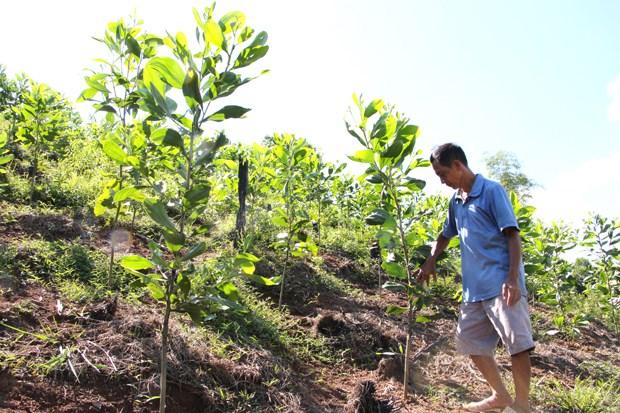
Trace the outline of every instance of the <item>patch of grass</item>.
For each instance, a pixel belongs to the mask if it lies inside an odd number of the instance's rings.
[[[286,309],[277,308],[274,304],[264,300],[252,287],[241,283],[239,288],[240,294],[240,301],[247,310],[243,312],[235,312],[225,313],[208,323],[208,326],[218,333],[217,340],[213,343],[215,352],[230,359],[229,349],[236,347],[227,343],[226,339],[237,345],[243,345],[265,349],[289,359],[294,359],[332,364],[337,362],[337,356],[324,338],[315,336],[302,328],[296,319],[291,316]]]
[[[113,171],[115,167],[114,163],[103,153],[96,139],[90,138],[75,139],[70,142],[66,154],[56,162],[48,161],[45,167],[45,178],[47,182],[44,200],[52,205],[78,207],[91,206],[101,190],[107,178],[105,173]],[[84,159],[89,159],[89,162],[84,162]]]
[[[258,293],[247,287],[242,287],[243,295],[242,299],[252,315],[249,319],[250,323],[243,328],[240,332],[248,337],[250,341],[267,348],[271,348],[280,353],[287,354],[301,360],[314,361],[333,364],[338,360],[337,355],[332,348],[323,337],[313,335],[299,326],[298,321],[291,316],[286,309],[281,309],[259,297]],[[275,342],[277,347],[272,348]]]
[[[66,299],[82,301],[101,298],[110,294],[107,271],[108,257],[103,253],[78,243],[58,241],[30,240],[21,240],[18,245],[0,246],[0,264],[9,272],[17,277],[28,278],[56,286]],[[128,274],[116,267],[113,276],[112,289],[127,292],[131,281]]]
[[[355,259],[358,264],[367,268],[371,266],[370,259],[370,249],[373,239],[373,230],[367,226],[363,226],[358,228],[334,227],[323,226],[321,243],[323,247],[330,250],[343,252]]]
[[[63,300],[67,300],[73,302],[87,302],[96,300],[106,295],[102,290],[93,288],[83,283],[77,281],[66,279],[62,279],[57,282],[56,286]]]
[[[599,380],[603,381],[620,383],[620,366],[607,362],[592,360],[586,360],[579,364],[579,367],[582,372],[582,375],[594,380]]]
[[[558,413],[614,413],[620,411],[620,396],[617,391],[618,385],[616,381],[596,381],[589,379],[581,379],[577,378],[573,387],[569,388],[557,379],[553,379],[549,381],[542,386],[535,388],[534,394],[535,404],[545,407],[544,411]]]
[[[340,278],[324,269],[322,265],[322,261],[320,257],[313,257],[309,262],[311,267],[315,272],[317,276],[312,280],[316,282],[317,287],[331,291],[342,296],[349,296],[360,299],[363,299],[365,296],[364,292],[354,286],[349,282]]]

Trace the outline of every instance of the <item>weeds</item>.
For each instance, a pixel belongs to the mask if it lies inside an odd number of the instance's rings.
[[[553,379],[540,389],[537,395],[541,400],[540,404],[546,406],[545,411],[557,413],[614,413],[619,411],[620,407],[620,396],[617,391],[617,382],[613,381],[598,381],[577,378],[573,387],[569,388],[557,379]]]

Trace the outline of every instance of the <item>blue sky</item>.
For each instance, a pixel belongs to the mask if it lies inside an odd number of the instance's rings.
[[[420,147],[426,151],[440,143],[453,140],[465,147],[473,170],[484,172],[482,155],[500,150],[513,151],[521,162],[525,173],[543,186],[536,191],[533,202],[542,218],[577,221],[590,210],[620,218],[620,175],[616,170],[620,162],[620,29],[620,1],[406,1],[318,0],[312,1],[230,0],[217,2],[219,13],[235,9],[243,10],[252,26],[269,32],[270,53],[258,66],[272,71],[235,95],[234,102],[253,109],[246,120],[224,124],[230,137],[235,141],[254,142],[275,131],[291,131],[317,145],[329,160],[341,160],[359,148],[342,125],[353,92],[362,93],[369,99],[380,97],[394,104],[421,127]],[[23,71],[74,99],[83,87],[84,68],[93,67],[92,58],[105,56],[103,48],[89,37],[101,35],[107,22],[129,14],[135,7],[149,32],[193,32],[192,6],[203,7],[206,3],[179,0],[175,2],[149,0],[93,2],[62,0],[53,2],[24,0],[3,5],[3,23],[0,27],[0,62],[12,73]],[[429,170],[421,174],[429,179],[431,191],[441,190]]]

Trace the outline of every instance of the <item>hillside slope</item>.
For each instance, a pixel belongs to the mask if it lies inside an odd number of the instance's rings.
[[[410,401],[402,400],[400,357],[378,353],[399,353],[399,345],[404,342],[404,318],[385,315],[387,304],[406,305],[403,297],[388,291],[378,292],[372,271],[362,267],[346,252],[331,250],[322,252],[319,257],[295,262],[286,285],[284,309],[277,309],[277,289],[240,283],[241,299],[248,311],[212,319],[205,328],[194,326],[187,317],[174,317],[171,329],[168,412],[454,412],[462,403],[486,396],[487,387],[468,359],[455,353],[453,336],[457,306],[440,279],[435,300],[425,313],[432,321],[416,325]],[[0,316],[0,412],[149,412],[157,410],[161,307],[144,293],[110,294],[94,299],[76,299],[80,280],[69,286],[56,283],[57,277],[44,273],[66,255],[42,254],[53,246],[80,256],[82,264],[89,263],[93,272],[98,264],[88,257],[107,253],[109,234],[58,212],[29,211],[2,222],[1,248],[4,267]],[[550,311],[535,305],[532,316],[538,344],[533,357],[533,403],[537,412],[578,411],[562,409],[562,398],[580,391],[605,389],[602,383],[620,380],[620,345],[605,328],[593,321],[573,337],[544,334],[551,329]],[[271,252],[265,250],[257,271],[266,275],[274,274],[279,259]],[[502,349],[498,350],[501,374],[510,378],[510,360]],[[141,239],[132,238],[125,249],[127,253],[143,250]],[[612,409],[617,400],[602,401]]]

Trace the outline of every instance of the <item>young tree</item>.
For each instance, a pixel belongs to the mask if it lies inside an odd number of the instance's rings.
[[[309,215],[302,202],[307,199],[308,193],[306,185],[306,176],[313,172],[317,162],[318,156],[312,147],[302,138],[298,138],[290,134],[274,134],[271,149],[275,162],[276,178],[272,180],[272,187],[281,193],[281,201],[283,207],[275,209],[272,222],[284,230],[277,234],[275,247],[283,250],[285,254],[283,269],[280,275],[280,291],[278,305],[282,306],[286,276],[290,257],[300,257],[309,253],[315,255],[318,249],[308,234],[307,226],[310,222]]]
[[[94,208],[95,215],[103,215],[108,208],[114,211],[110,244],[110,255],[108,277],[111,283],[115,252],[114,234],[120,217],[132,203],[135,218],[136,202],[144,201],[144,195],[138,190],[145,178],[141,178],[149,169],[146,163],[147,140],[143,126],[138,120],[140,96],[137,91],[143,79],[144,61],[156,55],[157,47],[164,43],[160,37],[142,33],[141,22],[134,17],[128,23],[123,19],[109,23],[102,39],[95,39],[105,45],[110,55],[110,59],[97,59],[100,65],[98,69],[84,78],[88,87],[81,94],[79,100],[92,101],[95,109],[106,114],[107,132],[98,139],[104,152],[118,167],[116,175],[111,177],[96,200]]]
[[[607,218],[595,214],[586,221],[586,226],[585,237],[583,244],[589,248],[597,279],[596,288],[602,294],[605,299],[602,305],[603,309],[608,313],[615,330],[616,336],[620,338],[620,322],[618,312],[620,309],[620,221]]]
[[[174,197],[154,186],[150,188],[153,196],[144,196],[143,206],[149,217],[159,226],[163,239],[163,243],[150,242],[151,257],[128,256],[121,259],[121,265],[143,279],[153,296],[164,303],[160,372],[160,413],[165,411],[166,395],[168,330],[171,311],[189,313],[195,321],[201,321],[208,304],[223,301],[220,297],[212,296],[200,297],[192,294],[192,280],[197,268],[192,261],[206,251],[206,243],[196,238],[209,230],[200,220],[207,207],[212,184],[211,178],[217,153],[228,141],[221,131],[208,136],[204,130],[210,123],[243,117],[250,109],[232,105],[223,106],[216,110],[211,109],[221,98],[231,95],[235,90],[253,79],[241,76],[240,71],[265,56],[268,50],[266,32],[257,33],[247,25],[245,15],[240,12],[229,12],[217,20],[214,16],[215,4],[200,11],[192,10],[196,23],[197,50],[192,50],[184,33],[168,34],[163,40],[173,57],[160,55],[151,57],[144,66],[138,91],[140,108],[149,113],[149,119],[157,122],[158,128],[149,133],[151,143],[161,151],[162,158],[139,169],[144,176],[150,176],[151,172],[165,169],[171,174],[176,193]],[[247,253],[237,255],[236,263],[243,273],[252,274],[257,258]],[[174,215],[169,213],[170,207],[175,211]]]
[[[78,133],[80,124],[79,116],[75,113],[69,102],[58,93],[46,85],[28,79],[28,87],[21,92],[19,105],[10,108],[15,115],[15,141],[28,150],[31,163],[29,174],[31,181],[31,201],[35,200],[36,188],[39,178],[39,162],[41,157],[49,155],[53,152],[63,152],[72,133]]]
[[[413,273],[413,261],[419,250],[426,248],[430,237],[421,235],[415,228],[414,205],[411,197],[424,189],[425,182],[409,175],[417,168],[430,166],[430,162],[420,156],[420,151],[414,152],[419,129],[404,116],[393,108],[388,106],[380,99],[376,99],[365,105],[361,98],[354,95],[355,108],[354,123],[347,123],[347,129],[365,148],[348,157],[354,161],[369,165],[363,176],[370,183],[381,187],[381,206],[375,209],[366,219],[366,224],[380,226],[376,236],[382,249],[382,268],[398,281],[385,283],[385,287],[406,291],[409,307],[388,306],[387,313],[396,315],[407,313],[407,334],[404,358],[404,376],[403,389],[405,401],[408,397],[409,361],[412,346],[413,322],[426,322],[426,318],[416,316],[418,311],[427,305],[428,297],[423,287],[416,282]]]

